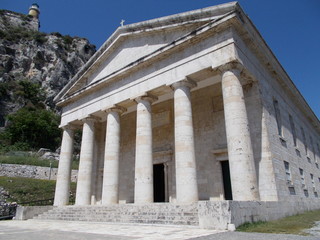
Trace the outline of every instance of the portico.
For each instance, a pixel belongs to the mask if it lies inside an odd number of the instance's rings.
[[[210,178],[197,177],[202,164],[209,164],[215,162],[214,155],[209,152],[215,149],[206,150],[212,157],[208,162],[198,155],[195,149],[195,141],[194,132],[202,129],[195,129],[193,118],[198,119],[191,107],[206,101],[200,97],[193,102],[192,94],[197,95],[207,91],[221,91],[214,93],[223,99],[223,111],[218,111],[220,117],[224,119],[227,133],[218,145],[227,145],[227,155],[229,160],[232,191],[235,200],[259,200],[259,195],[249,128],[242,125],[248,126],[248,120],[244,97],[241,77],[240,73],[244,70],[243,65],[237,62],[232,62],[219,67],[215,71],[206,69],[199,76],[206,76],[204,80],[187,76],[183,80],[142,93],[140,97],[130,97],[126,102],[115,102],[109,107],[102,108],[99,112],[64,126],[63,144],[71,148],[73,143],[73,136],[70,132],[70,126],[82,127],[83,131],[78,182],[77,188],[76,205],[107,204],[130,203],[142,204],[154,202],[153,164],[161,163],[161,157],[166,166],[165,180],[167,185],[166,189],[167,201],[184,204],[194,203],[199,200],[224,199],[223,184],[221,178],[218,183],[210,182]],[[58,189],[67,189],[70,183],[68,174],[71,170],[61,164],[62,170],[59,169],[55,205],[62,205],[67,204],[68,192]],[[93,146],[97,123],[106,125],[105,132],[103,159],[94,159],[94,150]],[[103,161],[103,183],[99,183],[97,179],[93,178],[97,173],[93,165]],[[212,189],[204,193],[199,193],[198,180],[207,181],[207,188],[211,185]],[[135,146],[131,158],[127,158],[125,152],[127,142]],[[123,168],[131,167],[131,179],[124,180],[126,174]],[[135,140],[126,132],[128,128],[135,133]],[[64,156],[66,162],[70,162],[72,155]],[[134,187],[128,192],[124,191],[129,185]],[[238,138],[242,140],[231,144],[227,141],[233,141]],[[217,134],[213,132],[211,138],[215,138]],[[128,118],[132,119],[133,115],[136,120],[131,122]],[[218,197],[214,195],[214,191],[219,192]],[[216,190],[214,185],[221,184]],[[159,144],[165,140],[168,144]],[[119,163],[127,160],[127,164]],[[154,108],[160,108],[155,111],[151,111]],[[152,137],[155,132],[158,137]],[[244,173],[239,174],[239,168]],[[99,185],[103,188],[95,189]],[[96,196],[101,195],[101,200]],[[209,122],[209,116],[205,116]],[[158,138],[163,138],[159,142]],[[96,193],[101,190],[101,194]],[[96,199],[95,203],[91,199]]]

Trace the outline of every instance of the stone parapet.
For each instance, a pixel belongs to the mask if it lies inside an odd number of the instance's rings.
[[[247,222],[270,221],[312,210],[320,209],[320,205],[318,201],[314,200],[304,200],[302,201],[232,201],[199,201],[198,204],[199,224],[200,228],[213,229],[231,229]]]

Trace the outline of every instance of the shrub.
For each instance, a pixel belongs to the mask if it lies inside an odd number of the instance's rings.
[[[25,101],[26,102],[30,101],[32,104],[37,105],[43,101],[45,101],[46,97],[45,93],[41,88],[40,84],[36,83],[32,83],[31,81],[27,80],[22,80],[18,82],[18,86],[16,86],[16,88],[14,92],[17,97],[22,97]]]
[[[15,113],[8,116],[9,126],[5,130],[10,141],[10,144],[25,143],[29,145],[32,149],[47,148],[54,150],[60,145],[60,140],[61,132],[58,126],[60,121],[60,117],[52,111],[43,109],[38,109],[30,107],[23,107]]]

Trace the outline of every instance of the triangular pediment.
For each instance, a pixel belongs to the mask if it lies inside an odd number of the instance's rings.
[[[104,53],[101,57],[91,68],[92,69],[86,81],[86,85],[99,81],[109,75],[118,71],[126,66],[139,60],[153,53],[183,36],[199,27],[203,23],[194,23],[187,26],[176,26],[150,30],[145,32],[139,32],[127,34],[124,34],[113,43],[113,49]]]
[[[150,55],[160,53],[162,49],[205,25],[209,22],[219,18],[235,10],[236,6],[236,2],[229,3],[207,8],[170,16],[124,26],[117,29],[115,33],[111,36],[87,63],[65,87],[57,96],[54,100],[58,101],[64,98],[69,97],[75,93],[81,91],[91,84],[103,81],[109,76],[116,74],[123,69],[136,63]]]

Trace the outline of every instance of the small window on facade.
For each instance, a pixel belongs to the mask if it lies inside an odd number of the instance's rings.
[[[313,153],[314,158],[314,162],[316,160],[316,156],[315,149],[313,142],[313,139],[310,135],[310,142]]]
[[[305,133],[303,128],[301,126],[301,131],[303,142],[305,149],[305,153],[307,156],[308,152],[307,145]]]
[[[290,195],[296,195],[295,188],[291,186],[292,187],[288,187]]]
[[[314,175],[312,174],[310,174],[311,182],[314,189],[315,187]]]
[[[273,100],[274,109],[275,111],[275,115],[277,126],[277,128],[279,136],[282,136],[282,122],[280,113],[279,104],[277,100]]]
[[[301,179],[301,183],[303,188],[305,187],[305,182],[304,173],[303,169],[299,168],[300,175]]]
[[[314,192],[314,195],[317,199],[318,197],[318,193],[316,192]]]
[[[308,164],[309,163],[311,163],[311,161],[310,157],[307,157]]]
[[[297,147],[297,140],[295,127],[293,119],[291,115],[289,113],[289,120],[292,134],[293,142],[295,147]]]
[[[287,183],[291,184],[292,180],[291,182],[291,176],[290,167],[288,162],[284,161],[285,170]]]
[[[317,169],[319,169],[319,164],[316,162],[315,164]]]
[[[304,193],[305,197],[309,197],[308,189],[307,191],[305,188]]]

